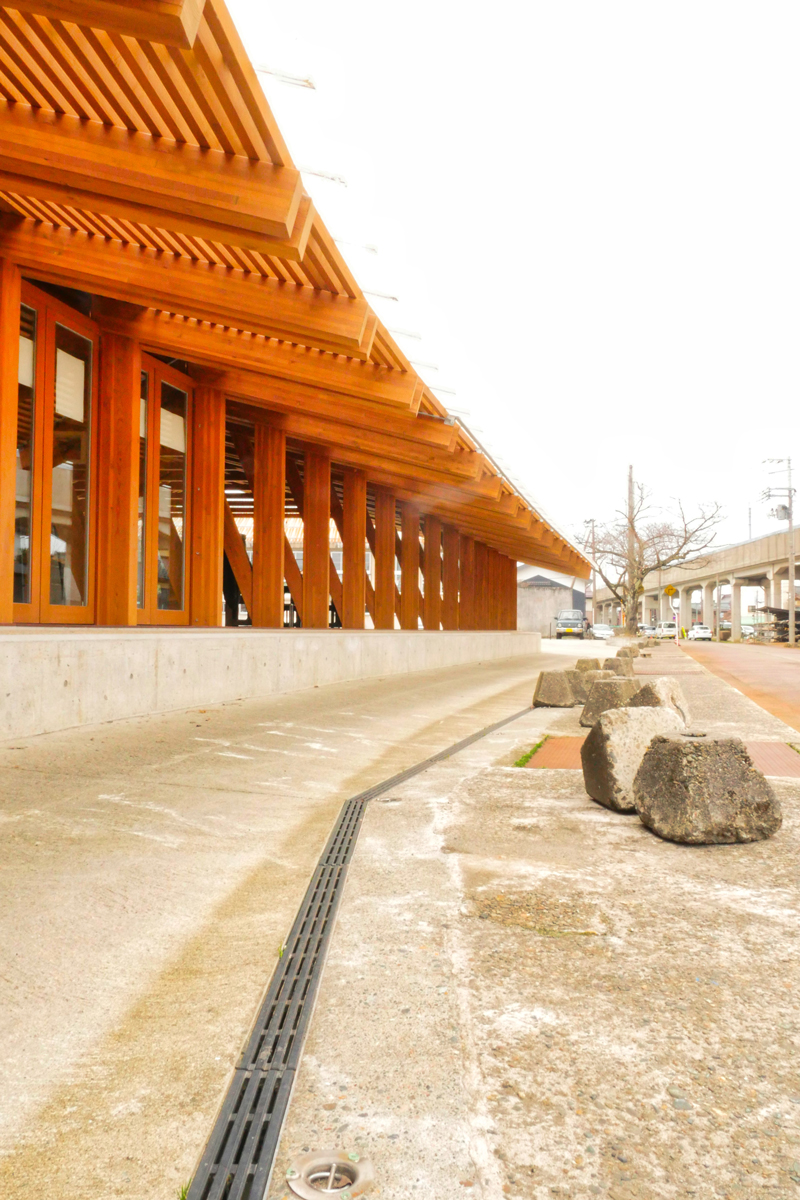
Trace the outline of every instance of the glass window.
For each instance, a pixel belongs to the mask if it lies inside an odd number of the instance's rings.
[[[184,606],[184,547],[186,500],[186,445],[187,393],[162,380],[160,412],[158,503],[158,592],[157,607],[161,610],[182,610]]]
[[[137,607],[144,607],[145,595],[144,587],[145,579],[146,524],[147,457],[148,386],[149,378],[147,371],[142,371],[140,389],[140,436],[139,459],[139,484],[137,530]]]
[[[92,355],[92,342],[64,326],[56,324],[55,396],[53,428],[52,491],[50,541],[50,603],[56,605],[83,605],[87,604],[88,566],[88,538]]]
[[[14,557],[14,603],[31,603],[31,559],[33,464],[34,410],[36,347],[36,311],[23,305],[21,311],[19,346],[17,440],[16,461],[16,491]]]

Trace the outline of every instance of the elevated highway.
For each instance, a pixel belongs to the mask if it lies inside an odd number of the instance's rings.
[[[671,584],[678,593],[681,626],[688,628],[692,625],[692,607],[699,592],[702,623],[713,626],[723,587],[729,587],[731,592],[731,640],[738,641],[741,637],[741,590],[743,586],[756,586],[765,588],[767,606],[785,607],[788,601],[789,532],[782,532],[705,553],[679,567],[649,574],[645,580],[645,590],[640,602],[641,621],[672,619],[672,606],[665,590]],[[606,587],[598,588],[596,603],[597,620],[614,625],[618,620],[619,604]]]

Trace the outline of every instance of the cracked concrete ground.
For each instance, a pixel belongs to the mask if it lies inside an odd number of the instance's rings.
[[[684,847],[657,840],[634,816],[615,815],[588,800],[580,772],[513,768],[517,756],[547,733],[581,734],[577,711],[537,710],[370,803],[357,846],[271,1187],[271,1200],[289,1195],[284,1174],[294,1153],[337,1145],[372,1158],[381,1199],[607,1197],[611,1200],[668,1200],[683,1196],[786,1200],[800,1193],[800,971],[798,967],[800,780],[773,780],[784,810],[784,826],[773,840],[749,845]],[[654,650],[652,663],[674,668],[692,709],[693,726],[716,736],[796,742],[797,733],[672,648]]]

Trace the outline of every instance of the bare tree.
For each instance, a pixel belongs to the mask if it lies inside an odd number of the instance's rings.
[[[617,512],[614,519],[605,524],[597,524],[594,537],[594,550],[599,574],[607,587],[619,602],[625,615],[626,632],[635,636],[638,626],[638,608],[645,577],[654,571],[680,567],[690,559],[694,560],[710,547],[716,537],[715,528],[723,517],[719,504],[701,507],[695,515],[688,516],[681,502],[677,501],[673,513],[664,513],[652,504],[650,492],[641,485],[634,485],[631,470],[628,482],[628,503],[625,510]]]

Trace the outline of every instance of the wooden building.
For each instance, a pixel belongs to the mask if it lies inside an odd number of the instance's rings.
[[[409,629],[513,629],[515,625],[517,559],[586,577],[588,562],[520,497],[426,387],[369,306],[307,194],[222,0],[22,0],[0,13],[0,623],[217,626],[223,622],[223,580],[240,592],[253,626],[281,627],[287,589],[300,622],[309,628],[344,626]],[[286,536],[286,517],[302,518],[302,570]],[[331,519],[341,539],[341,572],[329,553]],[[244,517],[252,522],[252,558],[240,531]],[[375,566],[372,579],[364,568],[368,549]]]

